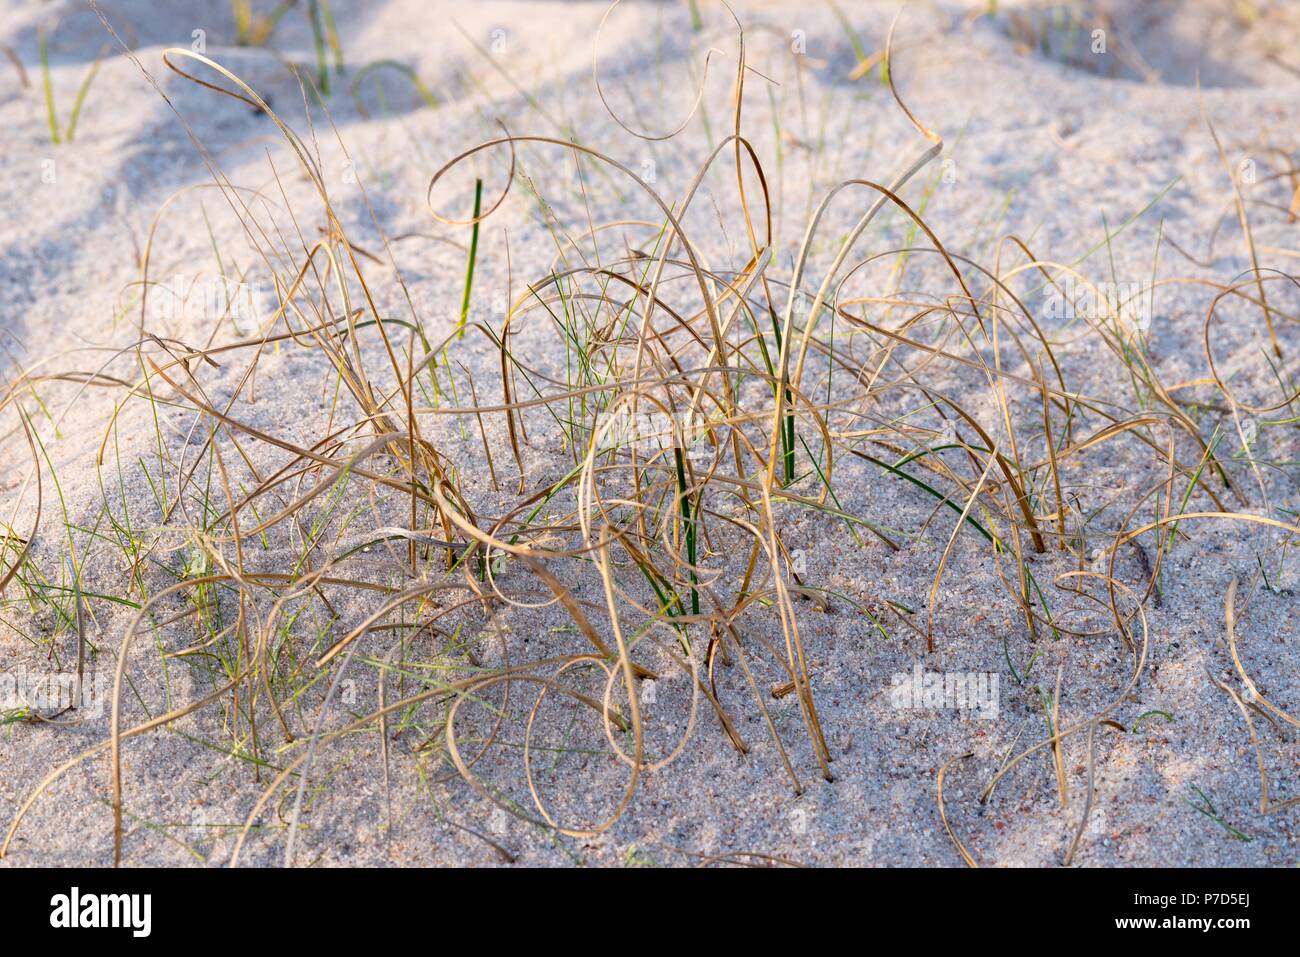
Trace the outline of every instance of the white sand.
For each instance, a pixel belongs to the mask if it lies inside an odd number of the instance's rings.
[[[718,666],[718,689],[752,751],[740,757],[703,703],[687,748],[670,766],[645,775],[619,822],[597,837],[570,838],[499,814],[446,764],[411,752],[441,727],[431,708],[392,742],[388,798],[374,730],[325,744],[315,758],[294,859],[297,864],[496,864],[486,833],[524,864],[678,864],[745,851],[811,864],[961,865],[935,807],[938,768],[969,751],[944,782],[949,822],[981,865],[1057,865],[1074,837],[1086,791],[1084,735],[1065,743],[1070,807],[1059,807],[1051,758],[1039,751],[980,805],[977,796],[1008,753],[1043,737],[1039,681],[1049,692],[1062,668],[1062,725],[1086,719],[1125,688],[1133,660],[1116,636],[1030,640],[982,538],[959,534],[940,589],[933,654],[883,606],[887,598],[925,613],[937,564],[957,516],[914,488],[847,456],[836,464],[841,507],[917,538],[895,553],[828,516],[789,509],[781,531],[803,554],[806,581],[873,608],[891,639],[840,597],[821,613],[800,602],[801,624],[836,781],[822,781],[793,696],[766,701],[805,792],[797,797],[739,669]],[[962,21],[985,3],[912,4],[901,22],[895,75],[911,110],[946,139],[946,154],[904,191],[948,249],[991,267],[1000,236],[1020,236],[1040,260],[1073,263],[1172,184],[1152,209],[1077,267],[1092,279],[1150,284],[1157,231],[1164,224],[1157,275],[1231,281],[1249,266],[1229,179],[1201,113],[1193,77],[1199,66],[1205,108],[1243,182],[1260,264],[1295,272],[1296,226],[1287,216],[1297,144],[1299,10],[1263,0],[1253,29],[1233,19],[1227,0],[1170,15],[1176,4],[1109,3],[1108,56],[1035,51],[1015,41],[1011,17],[1031,4],[999,2],[1000,17]],[[334,9],[349,71],[327,101],[350,161],[318,109],[312,117],[331,199],[353,243],[386,261],[362,263],[383,315],[418,316],[441,337],[458,318],[468,229],[435,223],[424,201],[431,174],[455,154],[500,133],[578,136],[677,197],[729,124],[733,59],[714,59],[701,114],[671,141],[645,142],[620,131],[596,97],[590,59],[603,3],[337,3]],[[0,62],[0,367],[15,375],[101,372],[134,381],[142,254],[155,213],[181,188],[213,182],[179,120],[134,64],[113,45],[90,89],[73,143],[49,143],[34,27],[64,12],[51,44],[51,75],[61,123],[107,35],[81,5],[0,2],[0,37],[26,64],[30,88]],[[1095,809],[1076,856],[1079,865],[1296,865],[1296,809],[1261,815],[1259,774],[1241,713],[1206,670],[1243,693],[1225,643],[1223,596],[1240,579],[1238,649],[1259,690],[1290,715],[1300,714],[1294,560],[1272,530],[1201,520],[1166,560],[1144,676],[1097,739]],[[843,179],[885,181],[924,146],[875,75],[849,81],[856,58],[838,19],[818,4],[738,4],[753,69],[747,81],[746,130],[762,158],[777,205],[772,277],[787,281],[810,207]],[[305,140],[309,132],[296,82],[271,52],[236,48],[228,5],[122,1],[106,7],[156,81],[234,185],[266,194],[260,220],[315,242],[325,224],[320,203],[270,119],[167,72],[160,51],[204,32],[207,54],[246,79]],[[333,669],[288,711],[299,743],[288,747],[266,715],[262,778],[228,754],[232,737],[217,706],[129,742],[124,751],[128,864],[225,864],[256,799],[314,728]],[[123,552],[108,543],[103,486],[121,515],[115,458],[95,459],[123,389],[46,380],[4,406],[0,515],[25,535],[36,514],[19,406],[39,430],[50,460],[31,560],[54,588],[66,586],[67,518],[87,594],[126,595]],[[719,7],[703,2],[708,31],[694,36],[684,4],[627,3],[605,27],[599,59],[609,102],[631,126],[667,132],[685,116],[705,46],[736,47]],[[153,241],[150,277],[172,289],[209,289],[221,263],[270,298],[274,286],[228,201],[211,187],[184,193],[168,206]],[[108,755],[101,753],[63,773],[27,815],[2,866],[112,862]],[[593,721],[549,700],[540,714],[546,744],[575,750],[534,755],[540,792],[562,822],[599,822],[614,809],[628,778]],[[522,178],[481,231],[473,310],[499,326],[508,281],[515,296],[552,268],[556,247]],[[334,382],[320,351],[290,344],[264,356],[240,420],[296,443],[320,437]],[[6,825],[49,770],[109,736],[105,713],[71,729],[18,721],[0,729],[0,825]],[[1213,289],[1168,283],[1155,291],[1150,354],[1166,386],[1207,375],[1201,328]],[[10,674],[67,670],[75,660],[75,631],[10,584],[0,621],[0,670]],[[427,434],[456,467],[479,514],[502,515],[518,497],[503,418],[485,417],[502,491],[491,488],[474,419],[430,418]],[[213,671],[173,658],[166,687],[154,634],[143,633],[128,658],[127,725],[215,690]],[[895,707],[890,682],[919,664],[926,671],[998,676],[998,716]],[[1294,425],[1259,427],[1260,479],[1240,461],[1232,467],[1254,513],[1280,519],[1299,509]],[[743,267],[747,251],[726,170],[690,212],[693,235],[719,271]],[[1074,472],[1081,501],[1097,509],[1115,489],[1160,481],[1160,465],[1130,440],[1105,446]],[[1076,325],[1060,337],[1069,388],[1138,408],[1124,370]],[[588,228],[570,157],[555,147],[525,146],[520,164],[566,231]],[[125,492],[150,540],[158,508],[135,460],[156,455],[150,406],[135,400],[117,421]],[[1230,306],[1220,342],[1245,395],[1279,396],[1261,354],[1259,310]],[[510,615],[512,661],[586,649],[561,608]],[[390,73],[388,112],[360,116],[346,88],[363,64],[385,58],[411,65],[441,103],[433,110]],[[649,749],[662,756],[686,729],[691,684],[651,653],[666,674],[646,707]],[[90,596],[91,675],[111,676],[133,609]],[[1256,717],[1274,803],[1298,795],[1295,729]],[[298,779],[274,795],[244,850],[244,863],[280,864]],[[529,413],[528,493],[570,468],[548,415]],[[517,720],[478,770],[530,812]],[[586,169],[593,221],[660,217],[650,201]],[[376,667],[355,658],[325,723],[336,728],[377,708]],[[295,624],[310,669],[312,632],[336,639],[376,606],[372,595],[339,598],[340,624],[309,611]],[[498,352],[474,333],[452,347],[487,403],[500,399]],[[839,239],[866,207],[860,190],[832,206],[805,284],[820,283]],[[515,348],[563,378],[563,349],[550,321],[533,312]],[[145,331],[202,347],[215,321],[201,308],[148,318]],[[905,283],[912,298],[940,300],[957,288],[933,255],[915,255]],[[881,47],[894,3],[841,3],[869,51]],[[289,60],[313,63],[305,12],[292,9],[270,40]],[[192,411],[159,406],[168,441],[197,455],[205,433]],[[913,242],[895,211],[863,237],[851,262]],[[195,370],[213,402],[231,397],[247,359]],[[177,534],[158,535],[151,590],[188,561]],[[1054,549],[1032,561],[1057,615],[1074,605],[1048,583],[1070,563]],[[263,569],[287,568],[302,551],[297,531],[254,558]],[[1281,375],[1296,376],[1300,344],[1294,319],[1280,321]],[[465,219],[470,186],[463,175],[434,196],[448,216]],[[854,295],[881,294],[892,258],[855,278]],[[404,545],[360,559],[377,580],[401,563]],[[598,577],[569,562],[581,598],[602,604]],[[387,262],[367,202],[392,243],[411,305]],[[748,650],[763,689],[781,674],[757,644]],[[957,369],[934,384],[978,397],[981,383]],[[780,644],[775,614],[751,615],[742,627]],[[1190,806],[1197,787],[1246,842]],[[1142,588],[1146,573],[1124,548],[1115,575]],[[1275,308],[1295,317],[1300,293],[1272,285]],[[885,417],[921,404],[914,392],[875,409]],[[378,634],[357,655],[381,659],[392,639]],[[1026,687],[1009,671],[1002,640],[1020,672],[1040,652]],[[261,468],[278,468],[276,450],[250,442]],[[491,198],[505,179],[496,162],[483,165]],[[522,687],[512,709],[524,718],[536,689]],[[500,647],[481,640],[484,664],[500,663]],[[705,559],[731,577],[736,555]],[[772,109],[786,134],[777,165]],[[650,251],[654,229],[624,234]],[[479,634],[483,617],[465,615],[463,635]],[[387,361],[372,336],[366,361]]]

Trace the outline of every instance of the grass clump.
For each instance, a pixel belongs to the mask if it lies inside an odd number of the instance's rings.
[[[187,122],[227,213],[250,243],[273,304],[253,331],[238,328],[228,293],[208,342],[177,334],[149,312],[168,291],[153,230],[142,254],[132,341],[102,369],[73,376],[77,387],[113,390],[114,410],[97,447],[99,504],[88,519],[71,508],[26,409],[71,374],[24,371],[6,393],[27,434],[37,519],[3,539],[4,583],[86,652],[83,605],[121,608],[109,735],[78,758],[107,757],[111,774],[115,861],[125,854],[132,739],[169,729],[233,756],[261,787],[229,855],[236,864],[278,814],[286,864],[296,863],[311,803],[332,778],[321,748],[364,744],[389,786],[399,762],[422,782],[457,777],[498,809],[557,839],[608,832],[647,777],[693,746],[751,752],[752,717],[796,794],[813,774],[832,781],[834,759],[814,687],[826,617],[837,603],[869,620],[873,640],[906,640],[930,652],[975,621],[944,601],[953,566],[976,559],[994,575],[1017,625],[990,643],[1041,712],[1041,739],[1008,756],[981,795],[1034,754],[1049,755],[1062,808],[1070,802],[1064,747],[1086,738],[1090,809],[1096,745],[1140,680],[1151,648],[1147,614],[1170,556],[1202,522],[1237,522],[1292,537],[1295,520],[1247,506],[1257,452],[1223,456],[1219,430],[1189,413],[1186,389],[1233,413],[1286,416],[1297,396],[1283,373],[1267,398],[1241,396],[1213,364],[1214,309],[1204,325],[1212,381],[1164,384],[1122,299],[1107,295],[1081,269],[1147,207],[1070,265],[1040,258],[1017,236],[997,238],[989,264],[949,250],[925,217],[936,179],[907,199],[949,147],[907,107],[893,60],[893,28],[878,58],[883,86],[915,145],[893,177],[808,183],[807,214],[794,238],[780,234],[762,146],[743,123],[749,71],[738,21],[730,126],[673,196],[632,161],[559,131],[502,134],[463,150],[431,174],[424,197],[441,242],[465,253],[462,294],[437,317],[418,310],[392,249],[417,235],[388,236],[361,190],[377,243],[344,213],[314,133],[301,134],[234,72],[195,50],[168,49],[166,65],[214,97],[232,97],[273,122],[303,193],[273,158],[267,187],[235,185]],[[822,580],[832,560],[804,564],[807,528],[835,530],[853,561],[910,547],[925,555],[927,588],[915,607],[866,585],[856,594]],[[1063,666],[1052,688],[1027,682],[1054,643],[1118,635],[1126,653],[1114,699],[1071,716]],[[490,310],[469,308],[481,260],[480,227],[508,202],[525,209],[550,261],[516,283],[512,264]],[[56,493],[70,563],[51,570],[33,554],[46,478]],[[553,780],[596,754],[618,768],[624,781],[585,805]],[[306,387],[268,411],[257,397],[286,353],[312,362]],[[1262,294],[1267,278],[1259,268],[1214,293],[1230,305],[1294,322]],[[318,92],[328,94],[327,49],[343,64],[329,5],[310,2]],[[690,691],[685,720],[666,731],[644,694],[671,675]],[[1089,470],[1119,449],[1134,478],[1111,499],[1089,499]],[[602,221],[591,207],[594,192],[636,198],[639,213]],[[1050,321],[1033,306],[1045,293],[1101,305]],[[509,754],[528,784],[512,792],[491,776],[492,752]],[[351,93],[383,66],[407,75],[428,107],[437,103],[410,69],[380,60],[354,74]],[[5,851],[35,802],[72,763],[52,771],[19,810],[2,846]],[[937,776],[939,813],[963,860],[976,863],[950,821],[941,790],[954,758]],[[248,3],[233,4],[242,42],[265,40]],[[112,569],[118,595],[84,586],[93,558]],[[242,280],[211,231],[220,289]],[[665,139],[623,118],[600,93],[616,124],[643,145]],[[571,196],[547,193],[543,172],[573,169]],[[1088,391],[1104,364],[1132,391]],[[137,690],[147,672],[167,686],[161,703]],[[477,826],[459,825],[510,860],[512,852]],[[861,65],[873,59],[837,8]],[[1120,562],[1133,551],[1144,556],[1140,574]],[[536,98],[523,95],[539,122],[551,122]],[[806,111],[800,144],[819,137]],[[777,123],[772,153],[791,144]]]

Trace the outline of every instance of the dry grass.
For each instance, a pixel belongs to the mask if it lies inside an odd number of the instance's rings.
[[[1007,758],[980,799],[1024,759],[1050,748],[1066,806],[1062,741],[1086,734],[1089,775],[1070,861],[1092,805],[1094,751],[1149,659],[1146,605],[1159,599],[1166,558],[1200,522],[1244,522],[1260,529],[1261,571],[1295,542],[1294,516],[1277,517],[1250,442],[1235,458],[1221,451],[1222,429],[1293,422],[1297,392],[1281,378],[1272,396],[1240,391],[1216,366],[1216,317],[1226,304],[1265,330],[1276,362],[1297,319],[1267,295],[1296,281],[1258,266],[1228,285],[1190,278],[1158,281],[1212,287],[1215,301],[1204,320],[1205,378],[1165,383],[1148,359],[1146,330],[1075,263],[1044,262],[1018,237],[1002,237],[984,265],[950,253],[903,191],[943,155],[944,142],[907,109],[890,51],[864,51],[914,130],[917,155],[886,181],[846,180],[817,199],[805,221],[799,255],[787,270],[776,261],[769,177],[745,132],[745,87],[768,81],[746,68],[741,24],[728,128],[685,189],[669,197],[613,155],[566,137],[505,133],[459,154],[431,177],[427,200],[441,237],[466,251],[461,321],[444,326],[382,310],[371,275],[397,273],[389,236],[378,251],[353,244],[320,167],[315,125],[305,137],[218,60],[181,48],[166,51],[172,71],[270,116],[320,204],[269,219],[267,198],[231,180],[191,130],[216,190],[257,248],[276,289],[276,311],[256,334],[193,345],[150,329],[152,239],[141,255],[138,334],[126,353],[132,372],[28,370],[9,384],[0,407],[19,424],[32,465],[8,521],[0,578],[10,606],[50,606],[85,661],[83,608],[111,599],[137,609],[118,642],[110,737],[50,772],[21,807],[3,843],[6,851],[31,807],[73,765],[106,756],[111,766],[116,861],[122,859],[129,742],[208,708],[219,712],[232,749],[265,784],[230,860],[275,802],[289,821],[284,861],[291,864],[313,760],[324,743],[370,734],[387,783],[393,729],[410,729],[432,774],[455,773],[506,811],[551,832],[584,837],[606,831],[635,799],[641,779],[690,747],[750,750],[741,713],[759,713],[792,788],[835,772],[813,685],[806,634],[828,595],[798,573],[787,519],[811,510],[890,550],[921,539],[927,528],[895,530],[888,516],[846,509],[843,481],[903,480],[943,530],[925,609],[907,609],[880,595],[863,608],[880,629],[934,649],[964,613],[942,608],[940,588],[961,535],[979,541],[1024,624],[1018,649],[1060,637],[1120,635],[1133,656],[1121,694],[1083,718],[1062,723],[1060,679],[1043,693],[1046,735]],[[470,310],[479,229],[520,185],[518,151],[528,148],[577,167],[581,189],[595,181],[649,200],[654,217],[553,230],[555,268],[520,282],[502,315]],[[70,519],[35,423],[34,399],[55,380],[118,394],[97,458],[103,499],[93,535]],[[537,784],[535,737],[556,716],[557,697],[589,716],[627,784],[586,820],[565,818]],[[259,363],[278,350],[303,350],[328,362],[329,413],[310,445],[254,421]],[[702,184],[721,169],[735,186],[727,235],[743,244],[742,266],[724,270],[688,224]],[[638,688],[667,666],[684,673],[693,691],[688,722],[674,741],[650,743]],[[143,718],[131,697],[132,675],[154,643],[153,668],[205,668],[210,690]],[[1085,513],[1074,496],[1095,460],[1120,447],[1134,483],[1103,509]],[[142,406],[155,426],[151,459],[139,459],[153,503],[128,490],[117,428]],[[482,775],[487,754],[515,736],[531,805],[509,798]],[[29,553],[53,504],[66,512],[68,569],[38,569]],[[82,596],[83,561],[90,547],[115,550],[127,571],[113,595]],[[369,669],[379,684],[379,708],[331,720],[348,670]],[[804,742],[779,733],[758,675],[775,669],[798,707]],[[564,653],[535,657],[518,639],[560,608],[575,639]],[[1062,326],[1038,318],[1034,303],[1052,288],[1105,306]],[[1120,369],[1132,395],[1087,395],[1070,382],[1081,361]],[[456,351],[486,343],[498,354],[499,395],[476,381]],[[317,23],[319,76],[301,76],[303,102],[325,114],[327,28]],[[916,237],[906,248],[863,249],[886,212]],[[452,428],[479,440],[485,472],[434,439]],[[821,222],[833,203],[865,210],[845,235],[822,235]],[[1250,711],[1297,724],[1259,694],[1248,704],[1229,689],[1256,740]],[[191,441],[180,443],[158,423],[165,409],[194,417]],[[974,865],[942,803],[947,763],[938,777],[940,818],[965,861]],[[205,379],[237,368],[235,387],[215,394]],[[1126,580],[1118,562],[1140,552],[1142,575]],[[745,695],[719,691],[720,670],[736,675]],[[500,658],[489,662],[468,638],[485,634]],[[620,236],[625,254],[599,253],[601,236]],[[619,126],[648,140],[662,138],[617,115]],[[538,460],[562,473],[537,488]],[[327,228],[314,240],[301,227],[319,218]],[[506,860],[512,852],[475,829]],[[426,105],[436,100],[408,73]]]

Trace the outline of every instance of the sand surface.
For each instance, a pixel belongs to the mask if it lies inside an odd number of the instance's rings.
[[[777,610],[755,603],[736,623],[789,772],[738,661],[714,663],[715,686],[749,751],[742,755],[677,663],[671,628],[639,642],[637,658],[661,677],[640,694],[648,764],[614,824],[631,775],[591,710],[551,693],[527,725],[540,685],[485,687],[458,712],[464,758],[474,757],[497,712],[503,721],[470,786],[445,755],[446,701],[392,719],[386,765],[376,725],[327,736],[380,708],[380,672],[397,632],[372,631],[322,670],[314,658],[380,608],[380,592],[330,587],[273,613],[273,594],[249,605],[302,690],[283,706],[291,743],[262,701],[256,748],[229,696],[123,744],[124,864],[227,865],[252,814],[240,865],[684,865],[710,861],[961,867],[935,797],[941,767],[948,825],[981,866],[1057,866],[1066,858],[1094,787],[1074,865],[1296,866],[1298,808],[1261,813],[1261,771],[1237,694],[1251,716],[1272,806],[1300,795],[1296,542],[1283,527],[1209,518],[1184,521],[1132,636],[1146,651],[1133,689],[1134,654],[1099,604],[1050,583],[1078,563],[1054,541],[1028,561],[1064,634],[1030,633],[1003,580],[1017,571],[949,507],[865,461],[842,455],[833,481],[839,508],[885,527],[898,549],[824,511],[780,505],[779,530],[815,600],[793,599],[834,780],[823,776],[795,694],[774,697],[786,651]],[[602,27],[603,2],[333,3],[346,71],[308,117],[291,63],[316,76],[307,12],[291,7],[263,48],[239,47],[229,4],[115,1],[102,9],[134,52],[129,57],[82,4],[0,1],[0,40],[26,68],[0,61],[0,380],[8,382],[0,427],[0,519],[31,547],[0,608],[0,673],[17,676],[75,673],[78,592],[90,680],[107,696],[140,597],[122,541],[138,540],[149,595],[214,568],[191,532],[227,501],[207,468],[170,512],[180,473],[151,483],[161,435],[173,463],[201,464],[211,422],[155,378],[159,402],[123,398],[140,376],[137,344],[154,356],[254,337],[328,224],[320,194],[266,113],[171,73],[162,50],[196,45],[248,83],[307,145],[381,316],[420,320],[439,342],[459,319],[470,228],[434,219],[469,219],[475,174],[484,177],[484,206],[501,194],[511,154],[499,147],[454,170],[425,201],[432,174],[463,150],[508,133],[576,140],[623,164],[672,204],[731,127],[737,33],[722,7],[704,2],[698,32],[685,3],[623,3]],[[907,106],[946,146],[902,192],[983,296],[989,271],[1027,261],[1006,236],[1092,280],[1140,290],[1139,329],[1153,373],[1188,404],[1205,439],[1214,433],[1240,499],[1215,489],[1231,510],[1288,524],[1300,513],[1300,438],[1291,408],[1235,416],[1208,378],[1203,324],[1220,285],[1236,283],[1252,265],[1234,197],[1241,193],[1260,269],[1296,274],[1300,6],[1290,2],[1098,3],[1055,18],[1035,3],[910,3],[899,22],[892,73]],[[809,217],[828,190],[849,179],[887,183],[927,146],[873,69],[852,77],[858,54],[836,11],[821,4],[737,3],[748,62],[743,127],[768,176],[774,226],[769,277],[788,284]],[[563,263],[653,254],[664,213],[624,175],[543,142],[519,143],[512,191],[481,227],[470,315],[499,329],[510,302]],[[490,617],[473,601],[400,649],[384,692],[391,703],[429,679],[591,649],[566,612],[517,562],[503,569],[501,585],[533,596]],[[246,349],[191,363],[204,395],[262,433],[305,447],[357,414],[319,346],[287,340],[264,348],[251,384]],[[428,415],[421,422],[485,524],[575,467],[551,414],[529,408],[522,490],[503,415]],[[240,660],[228,633],[205,645],[182,591],[164,598],[123,659],[123,728],[218,692]],[[114,850],[110,755],[104,749],[65,768],[28,810],[0,866],[111,864]],[[1212,353],[1240,403],[1278,405],[1300,372],[1300,284],[1268,285],[1281,357],[1270,352],[1260,307],[1235,296],[1219,310]],[[1156,450],[1130,437],[1082,451],[1061,469],[1079,513],[1092,515],[1088,557],[1123,525],[1133,490],[1163,483],[1168,427],[1150,426]],[[408,517],[360,481],[337,494],[350,526],[320,505],[247,545],[249,569],[299,572]],[[844,293],[940,304],[962,291],[939,255],[897,249],[934,247],[892,206],[860,238],[840,275],[865,259]],[[110,738],[105,697],[72,726],[13,719],[0,726],[0,827],[6,828],[50,771]],[[1054,314],[1041,282],[1025,270],[1009,282],[1055,343],[1067,388],[1139,413],[1152,407],[1089,323]],[[730,144],[689,210],[688,227],[711,270],[731,274],[750,260]],[[500,351],[474,329],[450,347],[459,404],[501,402]],[[897,686],[923,673],[976,676],[997,694],[983,709],[907,705]],[[828,206],[801,286],[815,294],[842,240],[872,199],[851,187]],[[1107,723],[1063,741],[1064,807],[1050,748],[1026,757],[982,804],[979,795],[1007,758],[1045,738],[1059,680],[1059,727],[1086,722],[1116,698]],[[1001,412],[981,371],[939,362],[925,380],[1001,435]],[[555,319],[536,308],[520,323],[514,349],[564,387],[567,353]],[[43,25],[61,128],[88,70],[98,63],[72,142],[51,143],[37,53]],[[601,581],[591,563],[562,559],[553,566],[612,644]],[[868,55],[882,48],[897,3],[843,1],[839,6]],[[408,542],[390,537],[349,558],[358,579],[401,582]],[[244,435],[242,451],[220,440],[234,483],[282,467],[285,451]],[[748,553],[721,534],[700,559],[732,602]],[[1027,391],[1009,399],[1027,462],[1044,456],[1041,404]],[[1113,577],[1144,592],[1156,534],[1117,549]],[[602,103],[591,73],[597,28],[601,89],[621,124],[658,136],[687,118],[711,46],[701,109],[670,140],[631,136]],[[871,402],[871,424],[925,409],[917,389],[893,389]],[[214,308],[210,293],[244,276],[246,315]],[[357,334],[357,355],[373,370],[389,366],[375,329]],[[1237,651],[1254,690],[1232,664],[1224,601],[1235,579]],[[1006,370],[1029,376],[1043,355],[1002,342]],[[265,498],[262,519],[315,486],[310,477]],[[413,68],[435,107],[395,70],[360,71],[378,60]],[[951,538],[933,614],[934,651],[925,648],[932,582]],[[320,732],[307,774],[281,775]],[[826,396],[825,364],[814,358],[804,386]],[[828,386],[838,400],[862,387],[839,369]],[[690,647],[703,662],[710,630],[693,623]],[[742,399],[770,410],[772,397],[750,380]],[[624,560],[619,577],[645,601],[645,583]],[[598,700],[604,676],[566,677]],[[42,471],[39,518],[26,420]],[[678,278],[670,293],[690,313],[693,291]],[[1198,453],[1182,437],[1178,460],[1195,470]],[[1184,510],[1218,510],[1199,489]],[[974,482],[984,465],[947,458]],[[848,433],[868,420],[839,417],[830,426]],[[1076,440],[1105,425],[1084,414]],[[635,223],[585,238],[593,223]],[[150,301],[140,307],[146,252]],[[1107,53],[1090,51],[1103,23]]]

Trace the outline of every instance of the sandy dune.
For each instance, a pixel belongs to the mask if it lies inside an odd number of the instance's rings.
[[[894,2],[736,3],[747,61],[740,124],[765,179],[745,154],[742,207],[734,142],[738,31],[721,4],[647,3],[524,3],[333,2],[339,51],[321,45],[329,93],[303,91],[320,80],[308,4],[292,6],[260,45],[240,44],[231,4],[118,1],[101,7],[119,40],[82,4],[1,1],[0,222],[1,520],[0,827],[21,817],[0,867],[115,860],[112,700],[119,685],[121,744],[121,858],[126,864],[681,865],[703,861],[873,865],[1295,866],[1300,698],[1295,523],[1300,519],[1297,237],[1300,7],[1289,2],[910,3],[898,21],[890,77],[911,121],[881,76]],[[672,452],[641,433],[603,459],[614,395],[681,417],[693,398],[717,426],[676,461],[696,503],[680,516]],[[765,482],[777,400],[760,355],[778,361],[784,318],[799,372],[793,483]],[[897,192],[925,227],[888,199],[847,252],[806,340],[813,303],[848,235],[881,192],[860,182],[837,193],[802,246],[822,199],[847,180],[889,185],[931,147],[923,126],[944,144]],[[167,47],[206,56],[248,85],[240,101],[168,69]],[[80,633],[88,700],[72,712],[30,693],[76,677]],[[459,339],[476,179],[483,185],[466,335]],[[234,82],[181,52],[176,67],[237,93]],[[59,140],[53,143],[39,52],[44,30]],[[644,326],[646,292],[665,253],[659,301]],[[436,179],[457,154],[496,139]]]

